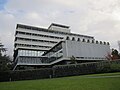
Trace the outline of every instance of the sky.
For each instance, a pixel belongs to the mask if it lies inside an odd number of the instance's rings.
[[[52,23],[56,23],[70,26],[71,31],[75,33],[92,36],[94,36],[95,39],[101,41],[105,41],[110,42],[110,44],[111,48],[115,48],[118,49],[118,46],[117,41],[120,40],[120,0],[0,0],[0,41],[4,44],[7,49],[8,47],[8,54],[12,56],[13,52],[14,40],[14,36],[16,25],[17,23],[22,24],[36,26],[44,28],[48,28],[48,26]]]

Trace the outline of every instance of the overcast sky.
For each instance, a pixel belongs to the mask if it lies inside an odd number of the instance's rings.
[[[118,46],[117,41],[120,40],[120,0],[0,0],[0,39],[3,44],[7,47],[9,51],[8,53],[11,55],[12,55],[13,49],[14,35],[15,29],[17,23],[20,23],[28,25],[37,26],[46,28],[52,23],[64,24],[70,26],[72,32],[81,34],[85,35],[89,35],[94,36],[96,40],[106,41],[110,42],[111,46],[111,48],[115,48],[118,49]]]

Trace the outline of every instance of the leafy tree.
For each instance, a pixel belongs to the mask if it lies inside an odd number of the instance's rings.
[[[0,56],[2,56],[2,52],[6,52],[7,50],[8,49],[4,48],[4,46],[1,42],[0,44]]]
[[[109,59],[109,61],[112,60],[112,56],[111,53],[108,53],[106,57],[108,61]]]
[[[112,49],[112,52],[107,54],[106,58],[109,60],[115,60],[120,59],[120,54],[116,49]]]
[[[70,56],[71,64],[77,64],[76,58],[73,56],[71,58]]]
[[[5,54],[3,53],[7,51],[6,47],[5,49],[4,46],[1,42],[0,44],[0,71],[6,71],[11,69],[12,64],[10,63],[12,63],[9,57],[9,56],[6,55],[6,52]]]
[[[118,51],[116,49],[112,49],[112,54],[111,52],[112,58],[112,60],[120,59],[120,55]]]

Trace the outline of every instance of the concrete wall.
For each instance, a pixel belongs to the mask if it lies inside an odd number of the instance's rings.
[[[87,42],[75,41],[68,40],[66,41],[65,42],[63,46],[64,49],[65,47],[64,51],[63,51],[65,56],[68,57],[74,56],[77,57],[84,57],[84,59],[90,59],[88,60],[93,59],[105,59],[105,58],[108,54],[109,52],[110,54],[110,46],[106,44],[99,44],[101,43],[98,44],[89,42],[88,44]]]
[[[48,29],[51,30],[58,31],[70,33],[70,29],[66,28],[64,28],[56,26],[52,26]]]

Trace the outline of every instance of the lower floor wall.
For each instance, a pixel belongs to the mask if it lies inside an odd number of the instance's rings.
[[[44,68],[33,70],[35,69],[27,70],[20,70],[14,71],[0,72],[0,81],[10,81],[25,80],[41,79],[48,78],[53,78],[60,77],[69,76],[82,75],[94,73],[100,73],[115,72],[120,72],[120,60],[115,60],[117,61],[109,61],[93,62],[85,63],[77,64],[61,65],[57,65],[50,68]]]
[[[29,70],[34,69],[47,68],[52,68],[54,66],[61,65],[65,65],[78,64],[85,63],[96,62],[107,61],[105,60],[72,60],[64,59],[60,61],[53,64],[44,64],[38,65],[40,64],[36,65],[38,64],[31,65],[33,64],[30,65],[24,64],[17,65],[15,68],[15,70]]]

